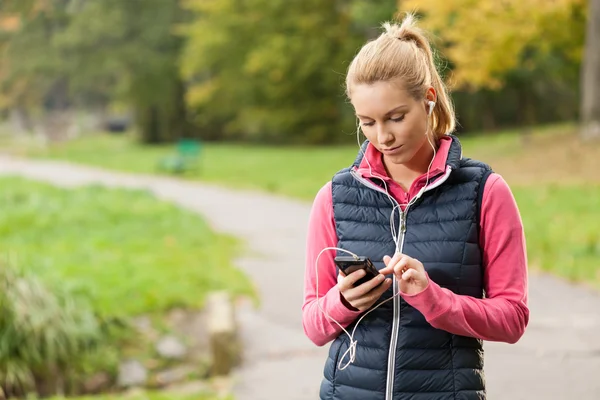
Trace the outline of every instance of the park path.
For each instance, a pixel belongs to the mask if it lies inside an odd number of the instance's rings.
[[[310,204],[255,192],[235,190],[165,177],[137,175],[109,171],[61,162],[18,159],[0,155],[0,175],[17,175],[66,187],[95,183],[111,187],[145,189],[157,196],[203,215],[215,230],[235,235],[247,242],[249,251],[236,264],[252,278],[260,294],[261,305],[258,310],[244,305],[238,314],[245,347],[244,364],[235,372],[233,388],[236,400],[316,400],[327,348],[314,346],[303,334],[301,314],[305,236]],[[584,288],[570,285],[547,275],[531,274],[529,287],[531,318],[526,334],[516,345],[486,343],[486,376],[490,400],[542,399],[547,400],[600,400],[600,294]]]

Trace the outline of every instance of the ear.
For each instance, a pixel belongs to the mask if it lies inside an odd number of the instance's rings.
[[[430,101],[437,102],[437,94],[435,88],[431,87],[429,87],[426,92],[425,97],[426,101]]]

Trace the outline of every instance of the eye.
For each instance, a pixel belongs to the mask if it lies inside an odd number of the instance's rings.
[[[361,125],[364,126],[368,126],[366,127],[372,126],[374,125],[374,121],[370,122],[362,122]]]
[[[400,122],[405,119],[403,118],[405,117],[403,114],[402,116],[395,118],[389,118],[393,121],[396,122]]]

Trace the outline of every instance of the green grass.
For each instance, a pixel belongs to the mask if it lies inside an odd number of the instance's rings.
[[[197,173],[188,173],[185,177],[239,188],[256,189],[291,197],[307,200],[312,200],[320,187],[332,177],[334,173],[352,163],[358,152],[358,145],[319,147],[277,147],[205,143],[201,152],[201,170]],[[64,160],[128,172],[156,174],[157,160],[174,153],[173,145],[151,146],[140,146],[129,137],[101,134],[85,136],[68,142],[52,145],[45,149],[33,148],[27,144],[19,146],[5,142],[4,147],[18,153],[37,157]],[[462,139],[465,154],[476,154],[483,159],[504,154],[513,154],[521,149],[518,132],[509,130],[485,135],[473,135]],[[534,134],[539,136],[568,129],[569,125],[538,128]]]
[[[600,185],[580,186],[567,186],[548,185],[540,187],[518,187],[513,189],[520,209],[525,227],[528,252],[530,264],[534,267],[549,271],[571,280],[585,283],[600,289]]]
[[[95,309],[103,315],[114,316],[127,316],[148,313],[160,313],[172,307],[201,307],[208,290],[227,288],[238,294],[251,292],[249,281],[241,272],[232,266],[232,258],[240,249],[239,243],[230,237],[214,234],[203,219],[195,214],[154,198],[146,192],[109,189],[93,186],[69,190],[16,178],[0,178],[0,230],[1,256],[20,266],[33,269],[43,280],[73,286],[75,290],[93,296]]]
[[[589,282],[600,288],[600,266],[598,262],[600,241],[600,184],[593,163],[600,158],[600,147],[586,144],[575,144],[574,128],[572,124],[534,128],[528,145],[524,145],[520,130],[510,130],[488,134],[461,136],[464,155],[490,163],[511,184],[525,224],[530,264],[535,268],[553,272],[570,279]],[[351,163],[358,152],[355,145],[328,147],[280,147],[215,144],[205,144],[202,155],[202,169],[199,174],[186,176],[190,179],[197,179],[238,188],[252,188],[308,201],[312,200],[319,189],[335,172]],[[156,160],[172,152],[172,146],[150,147],[139,146],[124,136],[93,135],[63,144],[52,146],[45,150],[24,151],[31,156],[66,160],[118,170],[145,173],[155,173]],[[566,163],[577,163],[578,173],[574,175],[572,166]],[[569,180],[581,182],[576,186],[569,184]]]

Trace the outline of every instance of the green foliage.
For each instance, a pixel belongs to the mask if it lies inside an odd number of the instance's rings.
[[[503,84],[508,72],[520,70],[532,70],[546,62],[545,58],[553,52],[562,56],[565,67],[569,67],[568,63],[580,63],[585,23],[585,3],[581,0],[562,0],[550,2],[542,0],[531,0],[527,2],[508,0],[502,2],[461,0],[427,0],[423,1],[407,1],[400,3],[403,10],[416,10],[425,15],[424,26],[438,35],[444,52],[454,65],[453,78],[457,85],[493,88],[498,88]]]
[[[0,2],[0,12],[4,9],[18,13],[21,27],[16,32],[4,33],[5,50],[0,62],[0,106],[26,106],[33,109],[67,107],[72,105],[102,107],[115,102],[126,103],[134,111],[142,140],[149,142],[159,142],[189,135],[190,126],[187,120],[183,84],[178,73],[178,60],[182,39],[172,32],[173,26],[184,18],[177,0],[144,0],[143,6],[140,1],[99,0],[84,1],[63,0],[50,2],[34,2],[35,7],[11,7]]]
[[[23,2],[0,2],[0,17],[5,13],[12,15],[19,20],[19,28],[12,32],[0,31],[0,108],[15,106],[24,106],[32,108],[37,108],[48,100],[48,94],[53,91],[58,83],[65,78],[67,60],[61,56],[60,52],[52,50],[51,44],[55,37],[66,28],[69,19],[64,2],[48,2],[42,5],[37,1],[32,0]],[[56,97],[62,96],[64,101],[64,93],[59,93]]]
[[[0,384],[9,395],[35,391],[41,395],[60,393],[73,394],[80,393],[81,383],[96,372],[103,371],[114,377],[118,363],[125,353],[134,354],[146,351],[145,344],[129,328],[126,318],[142,314],[159,317],[173,307],[198,308],[202,306],[205,294],[211,290],[227,289],[236,294],[253,294],[251,284],[245,276],[230,264],[239,246],[232,238],[212,233],[205,221],[195,214],[154,198],[148,193],[140,191],[112,190],[93,186],[69,190],[16,178],[0,178],[0,241],[2,245],[2,259],[8,260],[16,269],[0,268]],[[162,399],[161,395],[154,394],[149,399]]]
[[[457,93],[457,109],[461,124],[466,129],[494,129],[500,126],[514,125],[531,126],[535,124],[576,119],[578,112],[579,88],[578,84],[585,30],[586,2],[581,0],[563,0],[555,1],[533,0],[525,2],[516,0],[496,1],[446,0],[400,1],[401,10],[416,11],[423,15],[422,26],[433,33],[432,39],[448,62],[449,83]]]
[[[360,35],[365,39],[373,39],[381,34],[381,22],[393,20],[397,13],[397,0],[385,0],[376,2],[361,0],[352,0],[348,2],[350,17],[352,22],[353,30],[363,33]]]
[[[77,379],[84,374],[88,362],[95,358],[97,367],[110,367],[111,362],[115,362],[110,352],[105,352],[109,339],[104,327],[97,318],[89,300],[76,293],[67,285],[48,285],[29,271],[15,269],[9,265],[2,263],[0,271],[0,387],[4,388],[6,395],[22,395],[36,390],[42,393],[67,392],[78,384]]]
[[[73,286],[94,299],[94,310],[104,317],[128,316],[146,313],[159,313],[174,307],[202,307],[205,293],[210,290],[229,289],[236,293],[252,293],[248,280],[231,265],[231,257],[239,246],[232,238],[213,233],[205,221],[192,212],[179,209],[175,205],[157,200],[148,193],[139,191],[113,190],[92,186],[71,190],[55,188],[49,185],[18,179],[0,178],[0,243],[17,265],[30,265],[38,276],[46,282]]]
[[[113,99],[117,98],[130,104],[135,113],[142,141],[154,143],[169,140],[187,135],[189,130],[183,96],[183,84],[180,79],[177,64],[182,40],[173,33],[173,28],[183,17],[177,0],[145,0],[142,5],[140,1],[92,0],[84,3],[73,16],[68,27],[56,40],[56,44],[71,62],[70,76],[75,87],[88,88],[92,91],[102,93],[104,87],[113,88],[107,95]]]
[[[241,3],[233,0],[187,0],[186,7],[196,15],[195,19],[181,30],[188,38],[182,57],[182,70],[185,77],[193,82],[188,94],[189,105],[198,109],[198,122],[207,126],[223,125],[225,137],[274,142],[294,142],[315,143],[340,137],[344,126],[351,129],[352,125],[347,117],[348,110],[343,97],[343,80],[345,71],[353,53],[362,41],[360,36],[350,30],[351,22],[348,7],[342,1],[318,1],[252,0]]]
[[[0,2],[0,109],[18,108],[26,121],[33,111],[66,107],[105,107],[122,104],[134,114],[139,139],[148,143],[170,142],[186,136],[205,139],[304,144],[350,142],[355,126],[353,112],[343,93],[343,81],[348,64],[362,43],[381,34],[380,23],[392,19],[395,10],[417,11],[424,16],[422,27],[431,30],[444,61],[443,68],[453,86],[461,130],[468,131],[575,120],[579,110],[579,79],[587,4],[584,0],[475,2],[468,0],[379,1],[355,0],[346,1],[222,0],[25,0]],[[3,29],[3,20],[19,15],[19,29]]]
[[[600,257],[600,207],[600,185],[566,185],[552,185],[537,187],[518,187],[513,189],[520,208],[525,228],[530,262],[534,267],[555,273],[576,282],[583,282],[600,288],[600,269],[597,262]]]

